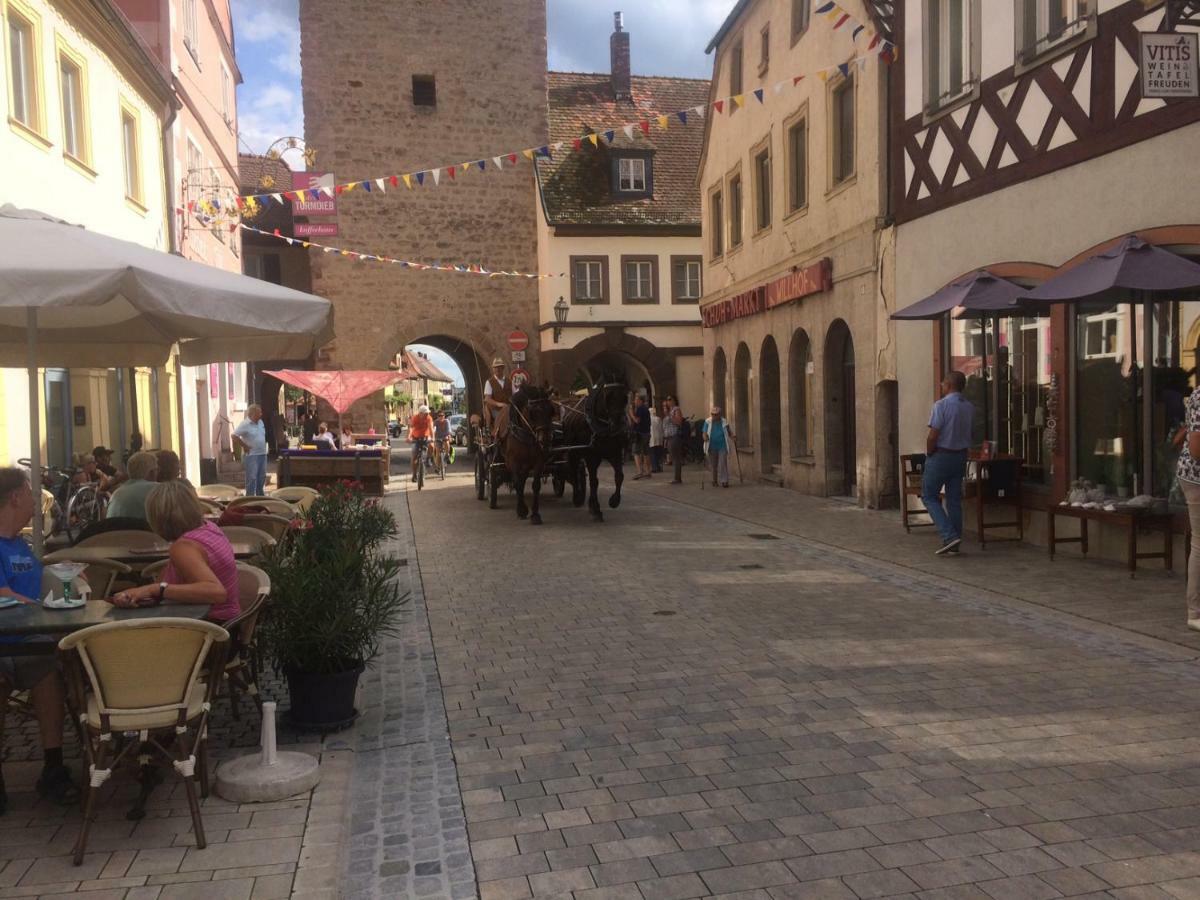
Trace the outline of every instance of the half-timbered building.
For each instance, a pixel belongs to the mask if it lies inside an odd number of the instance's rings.
[[[890,179],[892,212],[897,223],[897,309],[923,298],[977,268],[1034,286],[1131,233],[1182,253],[1200,253],[1200,182],[1192,173],[1200,154],[1200,99],[1143,95],[1142,34],[1167,30],[1165,3],[1152,0],[905,0],[897,4],[896,31],[904,54],[892,71]],[[1200,340],[1200,296],[1116,306],[1065,303],[1017,316],[982,319],[952,318],[897,326],[901,453],[923,451],[929,408],[945,371],[963,370],[976,411],[975,442],[991,441],[996,451],[1022,458],[1025,533],[1039,539],[1048,517],[1035,511],[1060,502],[1079,478],[1117,497],[1145,494],[1177,500],[1170,438],[1182,415],[1183,399],[1195,384]],[[1171,0],[1172,28],[1180,34],[1197,31],[1197,4]],[[1101,537],[1124,546],[1124,532]]]

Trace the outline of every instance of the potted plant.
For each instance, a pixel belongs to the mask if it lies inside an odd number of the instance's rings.
[[[396,580],[402,561],[382,551],[382,543],[397,533],[396,517],[377,500],[367,497],[358,483],[342,482],[323,490],[304,516],[295,520],[287,538],[265,553],[261,565],[271,579],[271,604],[260,628],[260,644],[269,663],[287,679],[291,701],[290,720],[297,727],[327,732],[348,726],[355,719],[354,699],[358,680],[364,669],[378,654],[381,639],[396,633],[399,612],[408,599]]]

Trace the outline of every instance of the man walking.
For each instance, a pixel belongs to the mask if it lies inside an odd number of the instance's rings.
[[[233,436],[244,448],[245,488],[246,496],[263,496],[265,492],[267,453],[266,431],[261,406],[252,403],[246,410],[246,417],[234,431]]]
[[[966,470],[967,454],[971,439],[974,406],[961,395],[967,379],[960,371],[951,371],[941,383],[942,397],[933,405],[927,438],[927,454],[922,483],[922,500],[942,539],[937,555],[958,554],[962,539],[962,483]],[[940,496],[944,488],[945,508]]]
[[[638,474],[634,476],[634,480],[651,477],[649,458],[649,444],[651,425],[651,420],[645,397],[639,394],[635,396],[634,407],[629,415],[630,421],[633,426],[633,457]]]
[[[683,417],[674,397],[668,397],[665,405],[667,409],[663,418],[663,426],[664,436],[674,471],[672,484],[682,484],[682,472],[685,453],[682,431]]]

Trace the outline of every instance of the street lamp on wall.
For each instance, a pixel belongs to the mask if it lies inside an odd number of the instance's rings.
[[[569,306],[561,295],[553,308],[556,323],[553,332],[553,342],[557,344],[560,340],[562,332],[562,327],[566,320],[569,312]]]

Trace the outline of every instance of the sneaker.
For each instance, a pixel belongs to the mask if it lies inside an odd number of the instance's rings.
[[[961,538],[954,538],[942,545],[939,549],[935,551],[935,555],[944,555],[950,553],[957,553],[960,545],[961,545]]]
[[[1200,618],[1193,618],[1187,620],[1187,627],[1192,630],[1200,631]]]

